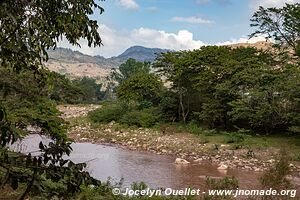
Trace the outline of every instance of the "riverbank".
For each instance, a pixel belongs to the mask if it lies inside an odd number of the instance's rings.
[[[297,145],[297,141],[293,138],[282,138],[257,136],[245,137],[242,142],[234,140],[231,135],[224,135],[216,133],[212,131],[204,131],[198,134],[187,132],[188,130],[177,125],[165,125],[151,129],[143,128],[139,128],[125,127],[113,122],[106,124],[92,124],[89,120],[86,114],[100,106],[90,105],[88,106],[60,106],[59,109],[64,113],[63,117],[70,123],[70,128],[68,132],[69,137],[78,142],[88,142],[102,144],[111,144],[120,146],[127,149],[139,151],[147,151],[157,154],[172,155],[187,161],[181,163],[193,163],[210,162],[219,165],[220,169],[235,168],[251,171],[264,171],[274,164],[281,148],[285,147],[288,152]],[[295,174],[300,172],[300,166],[298,161],[294,158],[290,165]],[[297,154],[293,151],[290,157],[297,158]]]

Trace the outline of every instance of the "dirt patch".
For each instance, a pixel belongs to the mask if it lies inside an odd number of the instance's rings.
[[[57,107],[60,112],[62,112],[62,113],[61,117],[65,119],[74,118],[85,116],[86,116],[88,112],[92,111],[100,107],[100,105],[97,105],[91,104],[89,105],[84,105],[80,106],[76,105],[60,105]]]

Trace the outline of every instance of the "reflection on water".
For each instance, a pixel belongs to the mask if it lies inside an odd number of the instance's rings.
[[[143,181],[152,188],[164,187],[179,188],[191,187],[198,188],[202,188],[205,182],[206,176],[215,177],[234,176],[239,179],[240,188],[257,188],[259,184],[258,181],[259,173],[243,171],[235,169],[234,170],[218,171],[216,166],[209,163],[182,165],[174,165],[175,157],[158,155],[145,152],[131,151],[111,146],[93,144],[89,143],[75,143],[72,145],[73,151],[70,156],[70,159],[74,162],[87,162],[88,167],[87,169],[91,174],[94,177],[104,181],[110,176],[114,181],[118,181],[122,178],[124,178],[124,186],[128,186],[133,182],[138,182]],[[30,135],[20,143],[11,148],[18,149],[23,152],[34,152],[38,150],[38,145],[41,139],[45,142],[49,142],[50,141],[37,135]]]

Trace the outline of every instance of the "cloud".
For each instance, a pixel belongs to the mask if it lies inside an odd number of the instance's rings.
[[[161,30],[151,29],[143,27],[129,31],[124,30],[122,31],[117,31],[103,24],[99,26],[99,32],[103,42],[104,46],[93,48],[88,47],[87,43],[84,39],[79,41],[81,48],[79,47],[70,45],[66,40],[61,41],[58,46],[80,51],[80,52],[91,55],[100,55],[105,57],[109,57],[116,56],[122,53],[131,46],[135,45],[139,45],[151,48],[160,48],[176,50],[181,50],[196,49],[206,44],[199,40],[195,40],[193,35],[194,34],[187,30],[181,30],[176,33],[171,33]]]
[[[92,55],[99,55],[107,57],[117,56],[122,53],[128,48],[135,45],[139,45],[151,48],[159,48],[175,50],[191,50],[200,48],[201,46],[210,45],[227,45],[239,43],[255,43],[259,41],[265,41],[264,36],[261,36],[249,39],[248,37],[242,37],[238,39],[233,39],[226,41],[212,44],[204,43],[203,41],[195,39],[193,33],[187,30],[180,30],[176,33],[172,33],[161,30],[152,29],[143,27],[129,31],[123,30],[116,30],[107,26],[103,24],[99,24],[99,32],[101,36],[104,46],[93,48],[88,47],[87,42],[83,39],[79,41],[81,48],[79,47],[70,45],[66,40],[61,41],[57,46],[68,48],[79,51],[85,54]]]
[[[296,3],[300,3],[300,0],[250,0],[250,5],[251,9],[256,9],[260,6],[262,6],[266,8],[271,7],[281,7],[285,5],[287,3],[292,4]]]
[[[173,22],[181,22],[193,24],[211,24],[215,22],[206,19],[200,18],[202,17],[193,16],[191,17],[174,17],[170,20]]]
[[[250,38],[245,36],[238,39],[233,39],[223,42],[216,43],[215,45],[220,46],[224,45],[228,45],[240,43],[254,43],[262,41],[266,41],[265,37],[262,35],[260,36],[254,37],[250,39],[248,39]]]
[[[145,28],[141,28],[133,30],[131,36],[135,41],[135,43],[149,47],[156,47],[168,49],[179,50],[196,49],[204,45],[205,45],[202,41],[193,39],[193,33],[192,33],[187,30],[181,30],[177,32],[179,33],[170,33],[160,30],[151,29]]]
[[[118,4],[122,7],[129,10],[137,10],[139,9],[139,5],[133,0],[118,0]]]

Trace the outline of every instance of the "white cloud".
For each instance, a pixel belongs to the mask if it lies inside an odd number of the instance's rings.
[[[224,42],[216,43],[215,45],[221,46],[224,45],[228,45],[240,43],[254,43],[262,41],[266,41],[265,37],[261,35],[261,36],[254,37],[250,39],[248,38],[250,37],[242,37],[238,39],[232,39]]]
[[[172,33],[161,30],[152,29],[146,28],[140,28],[129,31],[123,30],[118,30],[118,31],[103,24],[99,25],[99,32],[102,39],[104,46],[93,48],[88,47],[87,43],[84,39],[79,41],[81,48],[79,47],[70,45],[66,40],[61,41],[58,46],[68,48],[79,51],[85,54],[92,55],[99,55],[107,57],[117,56],[122,53],[128,48],[135,45],[139,45],[151,48],[159,48],[175,50],[190,50],[197,49],[205,45],[227,45],[239,43],[255,43],[259,41],[265,41],[265,37],[261,36],[249,39],[248,37],[242,37],[238,39],[233,39],[223,42],[211,44],[204,43],[203,41],[195,39],[193,33],[187,30],[181,30],[176,33]]]
[[[129,10],[137,10],[139,9],[139,5],[133,0],[118,0],[118,4],[122,7]]]
[[[156,47],[168,49],[179,50],[195,49],[200,47],[204,45],[203,41],[198,40],[193,39],[193,33],[190,32],[186,30],[180,30],[177,34],[175,33],[168,33],[164,31],[160,30],[151,29],[145,28],[141,28],[134,30],[131,35],[136,44],[143,45],[149,47]]]
[[[200,18],[202,17],[193,16],[191,17],[174,17],[170,20],[173,22],[181,22],[193,24],[211,24],[214,22],[206,19]]]
[[[300,3],[300,0],[251,0],[250,2],[250,6],[252,9],[256,9],[260,6],[262,6],[266,8],[271,7],[281,7],[287,3],[292,4],[296,3]]]
[[[82,48],[70,45],[66,40],[64,40],[58,44],[61,47],[69,48],[91,55],[100,55],[106,57],[116,56],[124,52],[128,47],[135,45],[139,45],[151,48],[160,48],[176,50],[181,50],[196,49],[206,44],[199,40],[195,40],[192,33],[187,30],[181,30],[176,33],[169,33],[165,31],[161,30],[151,29],[147,28],[143,28],[135,29],[131,31],[117,31],[103,24],[99,26],[99,32],[103,42],[104,46],[93,48],[88,47],[86,41],[80,40],[79,42]]]

